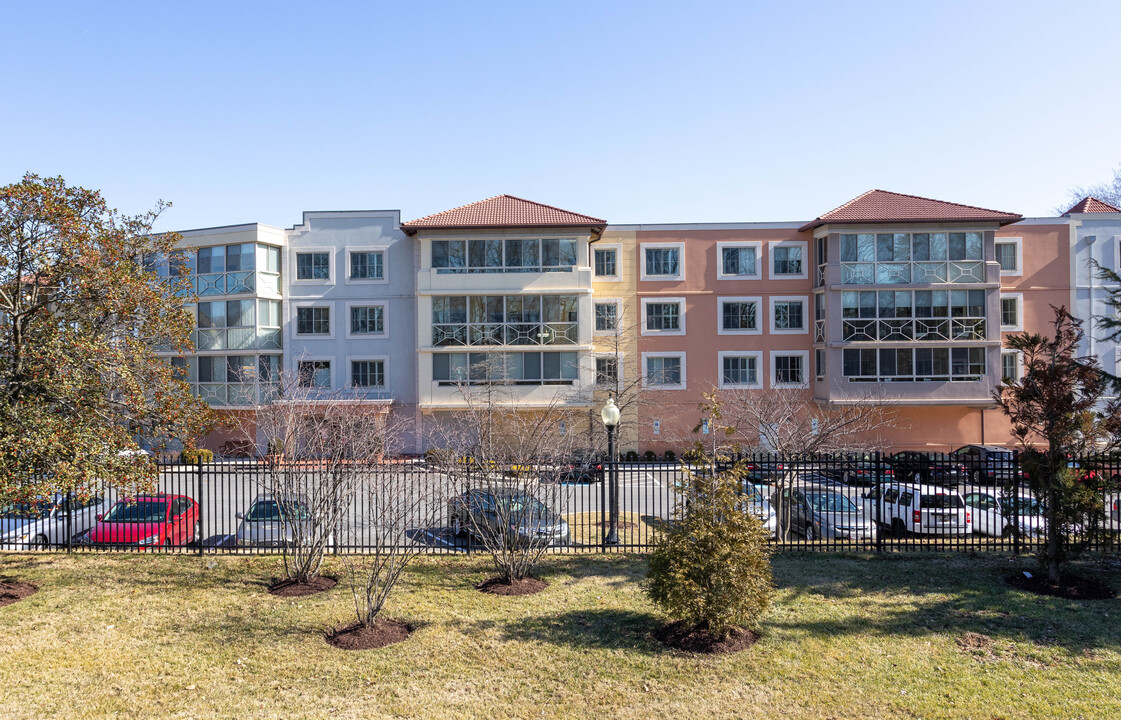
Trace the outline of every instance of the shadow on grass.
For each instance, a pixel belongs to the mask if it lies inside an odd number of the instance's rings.
[[[659,617],[650,613],[629,610],[609,609],[573,610],[557,615],[529,617],[501,624],[502,636],[508,640],[531,642],[546,642],[571,648],[584,649],[624,650],[649,654],[656,654],[662,651],[662,646],[650,636],[652,632],[662,621]]]

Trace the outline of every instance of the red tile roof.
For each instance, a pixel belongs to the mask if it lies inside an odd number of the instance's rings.
[[[804,225],[800,230],[812,229],[828,223],[867,223],[996,221],[1003,225],[1023,219],[1021,215],[875,189],[869,191]]]
[[[501,195],[403,223],[401,227],[411,234],[420,228],[463,228],[508,227],[603,226],[607,224],[604,220],[508,195]]]
[[[1121,209],[1091,196],[1087,196],[1065,212],[1064,215],[1080,213],[1096,213],[1121,212]]]

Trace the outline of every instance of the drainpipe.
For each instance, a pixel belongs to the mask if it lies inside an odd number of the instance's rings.
[[[1089,356],[1095,357],[1093,322],[1094,310],[1095,273],[1092,265],[1089,261],[1093,259],[1093,251],[1096,240],[1096,236],[1086,236],[1089,258],[1087,264],[1087,268],[1089,276],[1089,308],[1087,321],[1089,324],[1087,335],[1089,342]]]

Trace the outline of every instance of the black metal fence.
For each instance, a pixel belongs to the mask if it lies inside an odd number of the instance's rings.
[[[744,509],[758,515],[772,534],[776,549],[901,551],[922,550],[1029,552],[1045,540],[1042,502],[1032,496],[1017,457],[1012,454],[975,457],[900,453],[893,455],[786,457],[763,455],[742,457]],[[188,465],[161,465],[152,495],[125,498],[110,489],[13,507],[0,547],[8,550],[137,551],[192,553],[276,553],[286,538],[276,533],[276,505],[268,505],[275,482],[265,461],[241,461]],[[689,499],[689,476],[724,471],[726,467],[672,460],[661,462],[623,462],[564,467],[541,473],[542,500],[568,528],[552,550],[559,553],[642,551],[651,549],[657,533]],[[454,520],[453,501],[469,487],[487,489],[509,485],[510,470],[468,471],[415,459],[350,468],[357,489],[342,500],[346,510],[331,532],[331,549],[337,553],[362,553],[387,544],[419,545],[429,553],[469,553],[483,550],[480,539],[460,530],[472,525]],[[1101,508],[1063,530],[1070,541],[1094,551],[1116,552],[1121,534],[1121,459],[1095,457],[1069,460],[1075,482],[1084,482],[1101,496]],[[389,528],[378,518],[386,490],[410,495],[418,520]],[[617,544],[604,543],[612,526],[611,495],[617,494]],[[381,500],[361,491],[376,477]],[[524,489],[526,473],[541,470],[521,467],[516,472]],[[316,482],[314,466],[301,471]],[[434,525],[420,521],[421,516],[438,518]]]

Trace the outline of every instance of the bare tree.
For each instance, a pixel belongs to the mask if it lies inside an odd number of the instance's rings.
[[[265,443],[268,453],[261,484],[281,508],[287,541],[282,543],[285,579],[306,584],[319,574],[325,553],[340,539],[344,520],[358,490],[368,479],[368,466],[382,460],[391,439],[384,404],[373,404],[347,391],[329,392],[316,387],[312,374],[282,373],[274,393],[255,415],[255,425],[243,429],[248,436]]]
[[[528,578],[549,546],[570,542],[570,527],[562,515],[569,502],[565,486],[560,483],[562,471],[577,439],[574,429],[583,418],[567,405],[565,392],[554,392],[549,399],[532,405],[516,397],[516,388],[505,375],[502,355],[497,353],[474,365],[458,387],[465,406],[439,427],[435,445],[443,448],[444,467],[455,493],[448,506],[449,524],[455,533],[466,532],[480,541],[491,557],[501,582],[511,583]]]
[[[712,423],[730,442],[779,456],[783,460],[781,470],[775,476],[775,510],[780,519],[780,527],[789,532],[789,509],[782,501],[783,491],[791,487],[797,475],[797,463],[806,457],[832,453],[865,452],[884,447],[878,432],[897,425],[897,412],[872,389],[845,405],[818,405],[805,388],[773,388],[766,390],[732,389],[713,390],[701,405],[702,415],[715,418]],[[715,440],[718,430],[714,427],[712,432]]]
[[[1121,165],[1114,170],[1113,180],[1082,186],[1076,186],[1068,190],[1068,199],[1063,206],[1054,208],[1056,213],[1061,214],[1086,197],[1090,196],[1108,203],[1116,207],[1121,207]]]
[[[636,339],[640,334],[639,309],[628,302],[619,302],[614,318],[603,318],[604,329],[595,337],[596,351],[593,360],[597,391],[606,391],[614,400],[620,411],[620,422],[616,429],[617,449],[638,441],[637,425],[634,421],[634,413],[646,394],[643,373],[637,351]],[[595,407],[589,411],[587,431],[588,450],[601,454],[606,451],[606,436],[598,419],[599,409]]]
[[[357,620],[362,626],[373,627],[389,596],[407,565],[426,548],[422,538],[441,522],[446,498],[444,490],[428,473],[418,473],[398,459],[400,447],[409,425],[405,419],[391,412],[385,421],[381,434],[383,438],[381,460],[366,473],[356,492],[361,515],[365,520],[363,538],[369,550],[364,554],[342,556],[350,582]]]

